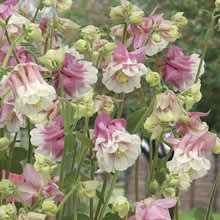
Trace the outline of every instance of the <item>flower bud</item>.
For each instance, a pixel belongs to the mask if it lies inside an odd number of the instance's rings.
[[[109,115],[114,111],[115,105],[113,104],[117,101],[115,99],[109,96],[101,95],[97,95],[95,98],[94,104],[95,108],[95,111],[98,112],[105,112],[109,114]]]
[[[55,4],[55,10],[56,8],[57,12],[62,13],[65,11],[70,9],[72,5],[72,0],[57,0]]]
[[[62,46],[60,49],[56,50],[52,49],[48,50],[46,54],[38,58],[39,61],[49,69],[52,70],[56,70],[61,68],[62,67],[62,63],[64,60],[65,55],[64,53],[64,49]]]
[[[8,205],[4,205],[0,206],[0,220],[12,220],[16,219],[16,206],[13,204],[6,204]]]
[[[179,24],[179,26],[183,27],[183,26],[187,25],[188,21],[184,16],[183,17],[184,12],[177,12],[176,14],[171,17],[171,19]]]
[[[41,210],[44,214],[52,216],[56,214],[57,210],[57,207],[53,199],[54,198],[47,198],[49,199],[45,199],[42,204]]]
[[[45,7],[49,7],[54,6],[54,0],[43,0],[42,3]]]
[[[163,196],[166,198],[175,198],[176,194],[176,189],[171,187],[168,187],[164,189],[163,192]]]
[[[106,43],[103,47],[102,51],[106,53],[112,52],[116,47],[117,47],[115,43]]]
[[[148,186],[149,189],[148,189],[150,193],[155,194],[156,194],[157,190],[158,192],[159,187],[158,183],[156,181],[152,181],[154,182],[151,182]]]
[[[159,73],[155,72],[152,72],[148,67],[148,71],[146,75],[146,80],[150,85],[150,87],[160,86],[161,85],[160,81],[160,77]]]
[[[110,16],[112,20],[119,20],[123,19],[124,15],[124,10],[122,6],[115,6],[117,7],[112,7],[110,12]]]
[[[178,187],[180,183],[181,182],[177,179],[171,179],[168,183],[169,186],[172,187]]]
[[[112,208],[113,212],[117,212],[120,217],[120,218],[124,218],[127,217],[129,211],[130,205],[126,197],[122,196],[117,196],[113,204]]]
[[[139,25],[143,24],[144,23],[143,20],[144,12],[135,6],[135,9],[139,9],[137,11],[133,11],[129,17],[127,22],[130,24]]]
[[[220,152],[220,140],[217,136],[216,143],[216,144],[214,148],[213,147],[211,151],[215,154],[219,154]]]
[[[45,220],[47,216],[44,214],[39,213],[35,212],[28,212],[26,215],[22,213],[19,215],[18,220]]]
[[[88,198],[92,198],[96,197],[96,190],[100,184],[100,182],[95,180],[92,180],[88,181],[80,182],[79,187],[79,191],[78,189],[79,195],[82,198],[84,196]]]
[[[215,6],[217,10],[220,10],[220,0],[216,0],[215,2]]]
[[[157,43],[160,43],[162,40],[161,36],[157,33],[153,33],[152,36],[152,40]]]
[[[31,23],[29,24],[28,24],[25,26],[26,30],[25,39],[30,40],[37,41],[41,41],[43,42],[44,40],[42,36],[42,32],[38,24]]]
[[[2,179],[0,182],[0,188],[1,198],[5,199],[6,198],[10,196],[14,193],[15,187],[15,185],[10,181],[6,179]]]
[[[85,52],[89,50],[89,43],[85,40],[81,39],[79,40],[74,44],[74,48],[80,52]]]
[[[72,31],[73,30],[79,28],[80,26],[71,20],[70,19],[62,18],[58,18],[56,22],[56,26],[57,30],[63,34],[65,34]]]
[[[80,35],[82,36],[84,40],[92,41],[96,39],[98,39],[102,36],[101,35],[100,31],[98,27],[91,25],[87,25],[89,26],[84,27],[81,31]]]
[[[10,143],[11,142],[7,139],[9,138],[3,137],[1,138],[0,139],[0,151],[2,151],[6,150],[8,146]]]

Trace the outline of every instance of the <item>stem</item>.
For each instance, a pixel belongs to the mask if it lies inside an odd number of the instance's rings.
[[[11,167],[12,158],[13,156],[13,152],[16,141],[17,135],[19,133],[16,132],[14,136],[13,140],[9,146],[9,155],[8,164],[6,172],[6,179],[8,179]]]
[[[212,35],[208,33],[210,32],[212,33],[215,20],[215,16],[214,15],[216,10],[214,10],[212,14],[212,19],[210,27],[207,31],[205,35],[205,40],[202,54],[199,65],[198,69],[194,83],[197,83],[199,79],[201,69],[206,53],[208,47],[208,43],[209,37]]]
[[[33,147],[30,140],[31,138],[30,132],[31,128],[30,120],[28,119],[27,118],[27,122],[28,136],[28,154],[27,163],[31,163],[33,150]]]
[[[136,161],[136,168],[135,172],[136,170],[135,175],[135,188],[136,202],[139,200],[139,184],[138,180],[139,172],[139,161],[140,157],[138,157]]]
[[[205,218],[205,220],[210,220],[211,212],[212,207],[214,199],[218,184],[219,184],[220,180],[220,172],[219,172],[215,182],[215,184],[211,195],[208,207]]]
[[[55,15],[53,18],[53,23],[51,28],[50,37],[50,50],[53,46],[53,37],[54,31],[55,19]]]
[[[4,128],[0,128],[0,138],[3,137],[4,137]]]
[[[105,189],[106,190],[108,179],[108,173],[105,173],[105,176],[103,185],[102,189],[101,194],[103,197],[104,200]],[[101,199],[99,197],[99,202],[97,207],[95,216],[94,220],[98,219],[98,217],[102,203]]]
[[[73,220],[77,220],[77,194],[76,194],[74,195],[73,196]]]
[[[40,3],[38,7],[36,10],[33,18],[31,22],[34,23],[36,19],[40,9],[41,5]]]
[[[123,34],[122,43],[125,43],[127,34],[127,28],[128,24],[126,23],[125,22],[124,31],[123,29]]]
[[[99,216],[98,220],[102,220],[103,216],[105,212],[105,210],[107,206],[113,191],[118,175],[119,171],[116,171],[113,178],[109,191],[107,195],[107,197],[105,201],[102,209],[101,210],[100,216]]]
[[[28,208],[25,203],[22,196],[21,195],[16,187],[15,186],[15,191],[14,195],[18,197],[19,198],[22,205],[26,212],[28,212]]]
[[[21,54],[26,52],[32,55],[36,63],[38,64],[37,55],[36,57],[35,53],[30,50],[26,49],[22,50],[19,52]]]
[[[153,157],[153,143],[151,139],[150,140],[150,148],[149,157],[149,161],[150,171],[152,168],[152,163],[153,159],[152,161]]]
[[[122,114],[124,101],[125,95],[126,94],[122,93],[121,92],[120,97],[121,102],[120,102],[118,111],[117,118],[120,118]]]
[[[95,169],[95,163],[92,157],[92,149],[90,150],[91,164],[91,174],[90,175],[92,181],[94,179]],[[90,219],[93,220],[93,199],[90,199]]]

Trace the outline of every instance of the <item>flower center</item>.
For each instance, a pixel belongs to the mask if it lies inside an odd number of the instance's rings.
[[[122,70],[120,70],[117,75],[116,78],[119,83],[122,84],[126,83],[128,81],[129,77],[125,74],[124,73]]]
[[[126,157],[127,156],[125,152],[123,152],[118,149],[116,153],[116,155],[119,159],[123,157]]]
[[[13,112],[10,112],[7,119],[5,120],[8,122],[12,120],[13,116]]]
[[[40,99],[37,103],[33,104],[30,105],[34,108],[37,108],[41,106],[41,101]]]

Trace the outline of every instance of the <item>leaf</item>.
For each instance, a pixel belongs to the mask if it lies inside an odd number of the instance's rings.
[[[207,209],[208,208],[202,207],[198,207],[194,212],[194,214],[195,220],[204,220],[206,215]],[[213,216],[210,216],[209,220],[214,220]]]
[[[19,147],[17,147],[14,149],[13,156],[13,160],[21,161],[26,159],[27,155],[27,151],[23,148]]]
[[[104,199],[103,195],[100,191],[96,190],[96,194],[98,198],[99,198],[102,203],[104,203]]]
[[[75,130],[74,135],[76,135],[76,137],[81,143],[89,148],[93,148],[94,146],[92,141],[87,137],[81,133],[76,131]]]
[[[131,114],[127,120],[127,124],[126,128],[128,132],[133,132],[134,129],[137,124],[137,123],[140,119],[146,110],[146,107],[142,107],[142,108],[138,110]]]
[[[90,218],[86,215],[82,214],[78,214],[78,216],[77,216],[79,220],[90,220]]]
[[[23,172],[22,166],[19,161],[15,160],[12,160],[11,168],[10,172],[18,174],[22,174]]]
[[[103,219],[104,220],[121,220],[121,218],[116,214],[111,213],[107,213]]]

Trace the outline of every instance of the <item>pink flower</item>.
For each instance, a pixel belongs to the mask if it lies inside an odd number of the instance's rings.
[[[141,149],[140,147],[141,143],[140,138],[136,135],[132,135],[127,132],[125,128],[127,122],[123,119],[119,119],[111,120],[110,116],[106,113],[100,113],[96,119],[95,124],[95,138],[94,142],[95,146],[94,151],[98,160],[98,165],[102,171],[110,172],[114,172],[117,170],[122,171],[133,165],[137,158],[141,153]]]
[[[46,109],[53,104],[53,101],[56,97],[56,92],[54,88],[50,85],[46,83],[46,82],[41,75],[40,71],[45,71],[44,68],[34,63],[28,63],[24,64],[19,64],[9,73],[8,78],[8,83],[12,90],[13,94],[15,98],[15,109],[20,112],[27,115],[36,113]]]
[[[215,147],[216,143],[216,135],[208,131],[204,131],[194,135],[190,134],[186,134],[184,137],[180,138],[164,138],[164,140],[171,144],[173,144],[172,145],[174,149],[174,156],[172,160],[168,162],[167,161],[167,166],[170,171],[179,172],[187,172],[190,176],[192,180],[195,179],[199,178],[205,175],[210,168],[210,161],[205,158],[205,154],[203,153],[209,152]]]
[[[177,132],[184,136],[185,135],[189,133],[193,135],[204,131],[208,131],[208,125],[204,122],[201,121],[200,118],[201,117],[207,116],[210,113],[192,112],[188,112],[188,116],[190,117],[190,121],[186,122],[177,122],[175,126]]]
[[[64,147],[64,134],[62,120],[62,116],[60,115],[55,118],[54,118],[50,126],[45,126],[41,124],[36,125],[36,128],[32,129],[30,133],[31,137],[31,143],[36,146],[38,146],[36,152],[43,155],[52,161],[59,161],[61,160]]]
[[[41,173],[36,172],[36,171],[33,166],[34,165],[27,164],[23,170],[23,174],[25,181],[24,183],[19,183],[18,186],[18,190],[24,200],[25,204],[32,205],[38,201],[38,196],[39,192],[44,198],[47,198],[54,197],[55,202],[62,201],[63,197],[64,199],[64,194],[60,191],[57,185],[51,180],[48,181]],[[15,199],[19,201],[17,198]]]
[[[18,13],[15,9],[14,6],[18,4],[18,0],[8,0],[0,4],[0,18],[1,20],[5,20],[11,15],[18,15]]]
[[[71,98],[75,99],[92,89],[91,85],[95,83],[97,80],[97,76],[98,70],[93,66],[91,62],[83,61],[76,61],[75,57],[70,54],[71,53],[65,53],[65,58],[62,64],[63,66],[61,72],[63,79],[64,94],[67,98]],[[55,79],[55,84],[57,89],[61,88],[60,87],[60,79],[58,75]]]
[[[145,48],[142,48],[133,52],[129,53],[125,45],[124,45],[119,41],[115,41],[116,45],[117,43],[117,48],[115,48],[114,52],[113,59],[107,66],[103,71],[103,77],[102,81],[103,83],[107,88],[108,89],[117,93],[125,92],[126,93],[132,92],[135,88],[140,88],[141,86],[140,82],[141,80],[141,76],[147,73],[147,69],[144,64],[143,64],[139,62],[138,61]]]
[[[162,77],[163,75],[163,80],[170,83],[178,90],[183,91],[187,89],[193,85],[198,69],[200,61],[199,55],[197,54],[193,54],[190,56],[185,56],[181,48],[180,48],[176,46],[172,46],[168,51],[167,55],[167,59],[165,63],[160,63],[159,66],[164,66],[163,72]],[[200,77],[204,72],[204,61],[200,72]]]
[[[136,211],[135,215],[129,218],[125,219],[126,220],[171,220],[171,218],[169,212],[169,208],[170,208],[174,207],[176,203],[176,199],[162,199],[151,201],[147,201],[152,199],[147,199],[142,202],[138,202],[136,206]]]
[[[25,52],[21,54],[20,53],[21,51],[26,49],[26,47],[21,46],[18,46],[14,47],[14,50],[17,56],[20,63],[27,63],[32,61],[33,60],[29,57],[28,56],[27,52]],[[1,66],[3,62],[5,57],[6,56],[9,49],[9,47],[8,43],[4,43],[1,48],[0,51],[0,64]],[[17,64],[17,62],[12,53],[9,58],[9,60],[7,66],[16,66]]]

